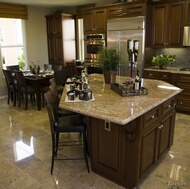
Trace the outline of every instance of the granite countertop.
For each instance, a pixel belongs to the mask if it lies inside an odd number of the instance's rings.
[[[166,72],[174,73],[183,74],[190,74],[190,71],[185,71],[179,70],[182,68],[172,67],[168,67],[165,69],[159,69],[158,66],[154,66],[152,67],[144,68],[144,70],[151,71]]]
[[[110,85],[105,83],[102,74],[91,74],[89,77],[89,82],[94,95],[95,101],[91,102],[87,101],[79,102],[73,103],[75,102],[65,102],[66,92],[65,88],[60,101],[59,107],[89,116],[123,125],[124,125],[135,119],[170,98],[182,91],[178,88],[163,81],[158,80],[154,80],[144,79],[144,85],[148,90],[148,95],[138,96],[123,97],[118,94],[110,89]],[[121,83],[125,81],[126,77],[119,77],[118,75],[116,82]],[[170,88],[161,88],[157,86],[165,86]]]

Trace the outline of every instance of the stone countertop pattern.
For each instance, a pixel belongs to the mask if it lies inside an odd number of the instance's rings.
[[[89,77],[89,82],[95,98],[95,101],[91,102],[87,101],[77,102],[65,102],[66,88],[64,90],[60,102],[59,107],[89,116],[115,123],[122,125],[126,124],[159,105],[165,101],[181,92],[181,89],[178,88],[163,81],[158,80],[154,80],[144,79],[144,87],[148,89],[148,95],[138,96],[123,97],[118,94],[111,89],[109,84],[105,84],[104,79],[102,74],[91,74]],[[121,83],[125,81],[126,77],[117,77],[116,82]],[[166,86],[173,87],[173,89],[168,89],[160,88],[157,86]]]
[[[165,69],[159,69],[158,66],[154,66],[152,67],[144,68],[144,70],[151,71],[166,72],[174,73],[183,74],[190,74],[190,71],[183,71],[179,70],[182,68],[172,67],[168,67]]]

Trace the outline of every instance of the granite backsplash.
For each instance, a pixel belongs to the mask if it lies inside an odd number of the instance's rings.
[[[156,55],[163,54],[174,54],[176,55],[176,59],[174,63],[171,65],[169,66],[181,68],[184,67],[190,67],[190,49],[189,47],[187,48],[169,48],[157,49],[156,51]]]

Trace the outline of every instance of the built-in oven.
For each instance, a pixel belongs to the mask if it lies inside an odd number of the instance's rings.
[[[84,56],[85,60],[84,61],[87,66],[94,66],[98,65],[97,58],[98,60],[98,52],[102,50],[105,46],[105,34],[89,34],[84,36]]]

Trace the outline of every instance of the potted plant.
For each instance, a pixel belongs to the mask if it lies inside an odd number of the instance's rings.
[[[160,55],[155,56],[157,57],[153,57],[152,62],[153,65],[159,66],[160,69],[165,69],[169,64],[174,62],[175,60],[176,55],[175,57],[175,55],[171,55],[160,54]]]
[[[103,48],[98,54],[98,61],[103,70],[104,78],[105,78],[105,82],[111,84],[109,83],[114,83],[115,81],[116,76],[118,68],[119,63],[121,59],[121,57],[118,51],[114,48]]]

